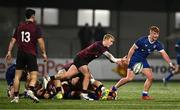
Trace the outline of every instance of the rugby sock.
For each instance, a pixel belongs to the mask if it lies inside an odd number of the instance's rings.
[[[148,92],[144,91],[142,92],[142,96],[148,96]]]
[[[29,88],[32,92],[33,91],[34,94],[35,92],[35,88],[33,86],[29,86]]]
[[[171,77],[175,76],[171,73],[166,77],[166,79],[164,80],[168,81],[172,78]]]
[[[19,93],[19,91],[15,92],[14,91],[14,96],[17,97],[18,97]]]
[[[113,96],[113,92],[117,91],[117,89],[114,85],[111,89],[111,90],[108,95],[109,96]]]
[[[103,86],[104,85],[100,85],[100,86],[96,88],[96,91],[101,91],[101,90]]]
[[[112,88],[112,92],[113,90],[114,92],[118,90],[117,89],[114,85]]]
[[[83,93],[88,93],[88,91],[83,89],[82,92]]]
[[[51,81],[52,80],[55,80],[55,76],[50,76]]]
[[[103,85],[100,85],[100,86],[96,88],[95,93],[100,97],[101,96],[101,92],[104,91],[105,91],[105,89]],[[103,91],[103,89],[104,89],[104,90]]]

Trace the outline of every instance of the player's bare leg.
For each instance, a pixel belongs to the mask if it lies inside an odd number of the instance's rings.
[[[71,67],[67,70],[69,71],[64,71],[66,70],[58,72],[58,74],[54,75],[54,78],[52,76],[51,79],[57,79],[63,80],[66,79],[70,79],[70,78],[78,73],[78,70],[75,65],[71,65]]]
[[[83,85],[83,90],[87,90],[89,83],[90,79],[90,75],[88,66],[86,65],[82,66],[79,68],[79,70],[84,76]]]
[[[20,79],[22,75],[22,71],[24,70],[16,70],[14,81],[13,85],[14,91],[14,98],[11,102],[19,103],[17,102],[19,102],[19,89],[20,83]]]
[[[34,94],[35,91],[34,88],[37,80],[37,76],[38,72],[36,71],[31,71],[30,74],[30,78],[29,87],[27,91],[27,95],[36,102],[39,102],[39,100]]]
[[[129,68],[127,71],[127,76],[119,80],[117,84],[116,82],[115,88],[118,88],[123,85],[130,81],[132,81],[134,79],[135,75]]]
[[[87,65],[84,65],[80,67],[79,70],[84,76],[83,83],[83,89],[82,87],[83,91],[81,94],[81,97],[86,100],[94,100],[90,98],[89,99],[87,92],[88,87],[89,85],[90,77],[90,73],[89,69]]]
[[[130,81],[132,81],[134,79],[135,75],[133,72],[133,70],[132,72],[129,68],[127,71],[127,76],[126,77],[121,79],[117,82],[115,86],[111,86],[113,87],[111,88],[109,93],[108,96],[110,96],[114,98],[118,98],[113,96],[114,93],[116,97],[116,94],[116,92],[119,87],[129,82]]]
[[[146,100],[153,99],[153,98],[148,95],[148,92],[152,84],[153,78],[152,69],[148,68],[144,68],[142,72],[147,78],[144,84],[144,89],[142,95],[142,99]]]

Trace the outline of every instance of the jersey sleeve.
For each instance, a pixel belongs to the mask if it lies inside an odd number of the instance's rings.
[[[156,50],[160,52],[160,51],[164,50],[163,46],[159,41],[156,47]]]
[[[142,38],[140,38],[136,40],[135,45],[138,49],[139,46],[140,48],[142,43]]]

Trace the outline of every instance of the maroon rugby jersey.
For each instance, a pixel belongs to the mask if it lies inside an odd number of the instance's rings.
[[[92,61],[92,60],[101,56],[105,51],[109,51],[107,47],[103,46],[102,41],[96,41],[96,42],[92,44],[86,48],[77,53],[77,57],[78,56],[82,59],[86,61],[88,63]]]
[[[37,45],[36,47],[37,41],[37,39],[42,37],[42,33],[40,28],[36,25],[36,23],[30,21],[27,21],[20,23],[18,27],[16,29],[14,33],[13,38],[15,38],[17,42],[18,48],[18,50],[22,51],[26,53],[30,53],[31,54],[36,55],[37,51]]]

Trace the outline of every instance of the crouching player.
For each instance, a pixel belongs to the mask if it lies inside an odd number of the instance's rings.
[[[79,73],[80,72],[84,75],[83,86],[83,90],[81,94],[81,97],[86,100],[91,100],[87,95],[87,90],[90,80],[91,75],[90,70],[88,66],[89,63],[95,59],[99,57],[103,54],[112,62],[115,63],[119,63],[121,60],[121,58],[116,58],[110,53],[108,48],[112,45],[115,39],[111,34],[105,34],[102,41],[97,41],[92,44],[86,48],[77,53],[75,58],[73,62],[74,62],[70,67],[66,73],[61,75],[57,78],[58,77],[51,77],[52,80],[57,79],[61,79],[59,80],[65,79],[69,79],[73,76]],[[48,78],[47,78],[48,80],[50,79]]]
[[[95,91],[98,96],[99,97],[103,99],[103,98],[107,97],[107,94],[106,94],[104,85],[99,81],[94,79],[94,78],[91,73],[90,80],[90,85],[92,85],[97,89]],[[64,65],[62,69],[58,71],[58,73],[53,76],[49,77],[52,79],[58,79],[61,75],[66,73],[66,72],[71,66],[72,64],[73,66],[73,62],[71,62],[69,63]],[[61,81],[65,80],[63,81],[72,80],[73,81],[78,79],[79,78],[82,80],[80,81],[78,80],[77,83],[78,81],[81,82],[82,83],[83,82],[83,78],[84,78],[82,73],[78,73],[77,75],[72,76],[72,78],[66,79],[67,78],[61,79]],[[44,77],[44,81],[46,84],[46,80]],[[81,85],[83,84],[78,84]]]

